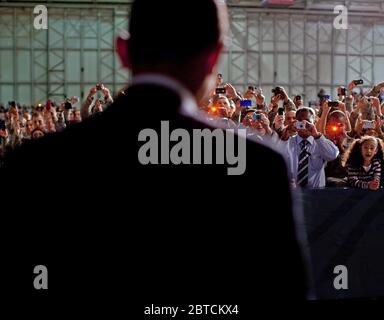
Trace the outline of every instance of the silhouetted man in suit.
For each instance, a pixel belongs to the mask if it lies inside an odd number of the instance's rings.
[[[236,303],[249,300],[252,305],[261,297],[266,300],[305,299],[304,268],[295,235],[291,198],[285,163],[281,156],[267,147],[246,141],[246,171],[239,175],[228,175],[228,164],[174,164],[169,150],[176,144],[167,134],[181,128],[186,129],[192,139],[194,129],[211,128],[196,115],[197,101],[211,88],[208,84],[214,80],[228,22],[224,2],[209,0],[195,0],[187,5],[184,1],[160,1],[138,0],[133,4],[128,38],[118,38],[117,46],[124,66],[131,68],[133,77],[132,85],[103,113],[71,127],[65,131],[28,144],[9,156],[3,170],[7,176],[8,190],[13,190],[23,173],[28,172],[35,184],[22,208],[28,203],[29,211],[22,211],[24,217],[14,224],[20,237],[30,236],[31,241],[41,244],[38,257],[52,265],[55,276],[52,286],[63,292],[70,291],[74,277],[81,289],[96,295],[108,295],[106,288],[120,288],[138,294],[145,303],[192,303],[199,302]],[[143,152],[144,157],[158,160],[158,164],[144,164],[139,154],[150,137],[144,132],[156,132],[158,136],[158,153]],[[27,256],[35,264],[35,254]]]

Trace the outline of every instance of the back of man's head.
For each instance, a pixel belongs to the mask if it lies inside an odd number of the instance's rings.
[[[129,31],[130,35],[130,43],[128,48],[130,59],[132,65],[145,65],[149,66],[161,63],[184,63],[189,59],[207,50],[215,49],[222,39],[221,23],[217,3],[225,4],[223,0],[195,0],[191,1],[173,0],[136,0],[132,6]]]

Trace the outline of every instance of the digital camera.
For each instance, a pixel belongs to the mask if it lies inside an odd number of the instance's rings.
[[[255,113],[254,113],[252,118],[253,118],[254,121],[261,121],[262,119],[261,114]]]
[[[298,129],[302,130],[306,129],[306,122],[302,121],[297,121],[295,124],[296,129]]]

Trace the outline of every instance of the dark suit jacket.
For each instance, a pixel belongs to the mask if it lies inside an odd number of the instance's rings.
[[[192,119],[179,115],[180,97],[174,91],[153,85],[133,86],[104,113],[89,119],[62,132],[25,145],[7,158],[2,173],[5,177],[8,201],[18,209],[6,212],[14,241],[8,242],[8,254],[14,258],[18,285],[23,288],[30,278],[30,266],[46,263],[50,274],[50,295],[68,293],[73,297],[91,294],[100,297],[111,294],[118,289],[135,294],[149,304],[161,301],[165,303],[238,303],[245,299],[255,303],[262,297],[266,300],[303,299],[305,294],[304,269],[294,231],[292,204],[285,164],[281,156],[264,146],[247,141],[247,170],[243,176],[228,176],[226,165],[141,165],[138,161],[138,150],[143,143],[138,141],[138,133],[144,128],[154,128],[160,133],[160,120],[169,120],[172,128],[200,129],[207,126]],[[24,194],[25,186],[31,191]]]

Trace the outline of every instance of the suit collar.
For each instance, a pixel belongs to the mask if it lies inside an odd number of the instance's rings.
[[[171,90],[179,95],[181,99],[181,105],[180,112],[187,116],[192,116],[196,113],[198,109],[195,98],[189,90],[178,81],[170,77],[163,74],[151,73],[147,73],[145,74],[141,74],[133,77],[132,86],[147,85],[155,85],[164,87]]]

